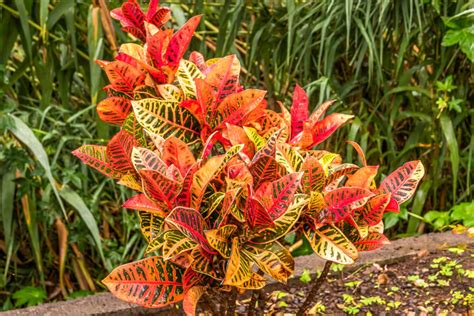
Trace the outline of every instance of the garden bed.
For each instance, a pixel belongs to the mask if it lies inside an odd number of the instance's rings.
[[[324,284],[321,292],[317,297],[316,311],[333,314],[365,313],[369,311],[374,315],[387,314],[426,313],[430,314],[444,312],[466,314],[469,309],[473,310],[474,281],[473,277],[474,269],[474,238],[469,238],[464,235],[455,235],[448,232],[401,239],[393,242],[382,249],[369,253],[362,254],[360,259],[352,266],[347,267],[342,271],[332,271],[328,282]],[[64,302],[52,303],[8,312],[4,315],[59,315],[72,313],[86,315],[117,315],[166,314],[178,314],[176,310],[169,309],[145,309],[120,301],[106,292],[89,297]],[[312,272],[320,270],[324,262],[316,256],[296,257],[295,277],[286,285],[274,283],[265,288],[268,298],[265,309],[285,313],[292,313],[301,302],[307,286],[302,281],[316,277]],[[248,297],[242,297],[237,308],[237,312],[244,313]]]

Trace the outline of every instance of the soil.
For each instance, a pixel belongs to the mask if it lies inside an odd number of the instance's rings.
[[[464,249],[456,247],[443,250],[432,251],[422,250],[416,255],[394,263],[382,266],[375,264],[362,266],[355,271],[345,270],[337,271],[340,266],[333,267],[328,279],[323,285],[311,313],[323,314],[384,315],[474,315],[474,249]],[[299,281],[267,294],[267,301],[265,307],[265,314],[289,315],[294,314],[302,303],[309,286]],[[237,310],[239,314],[246,314],[246,310],[249,299],[245,299],[238,302]]]

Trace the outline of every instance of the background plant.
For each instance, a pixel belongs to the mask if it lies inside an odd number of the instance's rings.
[[[472,104],[472,64],[463,47],[469,47],[472,1],[340,2],[322,1],[316,6],[307,3],[287,1],[224,2],[180,1],[170,4],[179,26],[191,12],[205,13],[197,36],[206,39],[192,44],[192,48],[205,52],[206,57],[236,53],[251,76],[243,75],[245,82],[261,86],[277,97],[286,96],[292,82],[298,82],[310,92],[311,104],[316,105],[330,95],[339,97],[357,118],[349,129],[342,129],[328,144],[329,148],[345,153],[348,162],[355,157],[353,149],[344,142],[347,138],[357,140],[367,152],[368,162],[382,165],[381,173],[394,169],[403,161],[421,156],[429,176],[416,198],[410,213],[422,214],[433,209],[443,211],[458,203],[472,200],[473,115]],[[134,215],[119,207],[126,194],[95,173],[79,167],[68,153],[84,140],[96,143],[111,136],[110,127],[100,123],[94,110],[104,78],[99,67],[90,62],[96,58],[110,59],[116,46],[114,36],[123,43],[125,35],[101,22],[105,1],[4,1],[0,4],[2,49],[0,64],[2,76],[0,123],[2,130],[11,125],[10,113],[23,120],[34,133],[48,156],[52,174],[58,184],[66,184],[85,200],[83,205],[88,205],[97,224],[89,224],[66,202],[67,222],[36,155],[10,134],[3,133],[0,152],[2,183],[10,183],[9,179],[16,178],[16,187],[2,185],[2,223],[3,227],[1,267],[5,267],[0,284],[5,286],[0,298],[8,309],[13,305],[11,294],[25,285],[45,286],[50,300],[60,294],[55,287],[60,277],[60,238],[65,233],[55,221],[59,217],[67,229],[70,248],[64,258],[65,276],[66,296],[82,295],[97,288],[105,266],[89,228],[96,225],[105,248],[104,255],[111,266],[138,258],[145,249]],[[425,225],[402,208],[400,215],[392,215],[386,220],[392,235],[425,231]],[[456,89],[446,95],[451,99],[463,100],[460,114],[453,108],[440,114],[437,102],[443,95],[436,82],[445,82],[451,74]],[[108,7],[117,7],[120,1],[110,1]],[[28,222],[25,216],[31,214],[36,222]],[[26,197],[31,200],[24,209]]]

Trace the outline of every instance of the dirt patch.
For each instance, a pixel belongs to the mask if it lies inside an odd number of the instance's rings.
[[[434,314],[439,315],[468,314],[474,314],[474,252],[472,248],[466,249],[455,247],[444,250],[430,251],[421,251],[416,255],[398,262],[381,266],[377,264],[365,265],[354,271],[337,271],[339,266],[333,267],[328,281],[323,286],[320,293],[317,297],[317,303],[313,308],[312,312],[321,314],[380,315]],[[294,313],[302,303],[309,287],[301,281],[269,293],[264,312],[273,314],[277,313],[288,314]],[[245,314],[248,298],[240,302],[238,309],[239,314]],[[308,281],[309,273],[303,273],[303,280]]]

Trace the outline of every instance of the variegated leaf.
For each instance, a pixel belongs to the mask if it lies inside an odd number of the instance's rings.
[[[231,147],[224,155],[215,156],[208,160],[194,175],[192,184],[191,189],[191,207],[199,208],[204,194],[207,187],[211,180],[213,180],[225,167],[228,161],[229,161],[242,149],[243,145],[240,145]]]
[[[128,93],[133,92],[134,88],[143,84],[145,78],[145,74],[140,71],[136,68],[124,62],[120,61],[113,61],[108,63],[103,67],[112,86],[115,90],[122,91]]]
[[[275,158],[278,163],[285,167],[288,173],[296,172],[300,170],[303,163],[303,158],[299,152],[292,146],[284,143],[277,145],[277,149],[275,154]]]
[[[289,251],[277,241],[276,241],[272,243],[263,245],[253,245],[249,243],[245,245],[244,250],[250,252],[254,261],[260,269],[275,279],[281,282],[286,282],[293,273],[294,269],[294,261]]]
[[[201,16],[194,16],[189,19],[173,36],[170,41],[166,51],[165,57],[168,63],[172,65],[178,65],[187,49],[193,36],[195,30],[199,24]]]
[[[237,228],[237,226],[232,224],[228,224],[216,229],[205,231],[205,235],[210,245],[221,254],[224,258],[230,258],[231,247],[230,242],[230,238],[234,232]]]
[[[106,146],[92,145],[84,145],[79,148],[73,151],[72,154],[79,158],[82,162],[95,169],[105,175],[114,179],[120,179],[123,175],[123,173],[113,168],[107,156]]]
[[[329,115],[322,120],[317,122],[312,126],[311,130],[313,137],[313,142],[310,147],[316,146],[325,140],[337,130],[341,126],[354,117],[353,115],[339,114],[334,114]]]
[[[139,174],[142,180],[143,191],[147,197],[153,200],[162,204],[166,205],[168,209],[172,209],[174,200],[181,191],[182,183],[168,177],[164,175],[160,172],[152,170],[140,170]]]
[[[343,163],[345,164],[340,164],[333,166],[329,166],[328,171],[328,175],[326,179],[326,185],[330,185],[329,184],[343,176],[347,176],[352,173],[359,169],[360,168],[356,165],[348,163]]]
[[[160,307],[179,302],[184,299],[184,291],[182,283],[182,276],[184,271],[178,266],[170,262],[165,261],[161,258],[155,256],[120,266],[112,271],[102,282],[107,286],[113,295],[127,302],[147,307]]]
[[[319,162],[317,158],[308,155],[302,165],[301,170],[303,172],[303,176],[301,182],[301,186],[304,193],[309,194],[316,191],[321,192],[323,189],[326,182],[326,177],[325,172],[323,166]]]
[[[272,220],[274,221],[280,217],[288,208],[293,201],[296,192],[301,181],[302,173],[291,173],[275,181],[265,183],[256,190],[254,195],[262,204]]]
[[[217,107],[218,116],[216,123],[211,117],[211,127],[224,128],[226,123],[237,125],[241,125],[245,119],[262,101],[266,92],[262,90],[252,89],[248,89],[240,92],[229,95],[221,101]]]
[[[358,256],[357,250],[355,247],[339,229],[331,225],[326,225],[315,230],[305,230],[304,233],[311,246],[316,254],[324,259],[342,264],[352,264]]]
[[[360,188],[355,188],[343,187],[331,191],[326,193],[324,197],[325,202],[327,206],[326,208],[329,212],[329,218],[326,218],[326,222],[337,222],[342,220],[351,214],[352,210],[361,207],[375,194],[368,190]]]
[[[183,93],[177,86],[170,84],[163,84],[161,85],[157,85],[157,89],[161,97],[165,100],[173,102],[181,102],[184,98]]]
[[[142,187],[140,181],[135,174],[130,173],[121,177],[117,183],[121,185],[123,185],[133,190],[142,192]]]
[[[197,139],[199,135],[200,126],[198,120],[193,116],[189,110],[179,106],[179,103],[164,100],[154,99],[144,99],[136,101],[132,101],[132,105],[136,118],[142,127],[165,138],[173,136],[185,141],[191,141]]]
[[[206,293],[207,287],[205,286],[194,286],[187,290],[183,301],[183,310],[187,316],[195,316],[196,312],[196,308],[199,301],[202,295]]]
[[[404,164],[404,165],[393,172],[383,180],[380,186],[380,191],[383,192],[392,194],[392,198],[400,205],[404,202],[411,198],[416,189],[417,185],[424,175],[424,169],[423,164],[419,161],[412,161]]]
[[[322,210],[326,208],[326,202],[325,202],[323,194],[317,191],[311,191],[308,206],[308,213],[310,216],[314,216],[314,215],[319,213]]]
[[[226,128],[222,131],[223,137],[227,139],[231,144],[233,146],[241,144],[245,145],[243,146],[242,152],[246,156],[241,155],[241,158],[246,160],[250,163],[250,158],[254,156],[255,150],[255,146],[248,137],[244,129],[240,126],[230,124],[226,124]]]
[[[135,117],[134,113],[130,113],[123,123],[122,127],[123,128],[121,129],[126,131],[134,137],[135,139],[142,147],[146,147],[147,143],[145,138],[144,131],[142,127],[138,122]]]
[[[318,107],[311,115],[309,119],[310,125],[313,125],[321,119],[324,115],[328,109],[335,101],[336,100],[329,100],[331,101],[327,101],[318,106]]]
[[[140,221],[140,225],[141,231],[145,238],[149,243],[153,241],[156,238],[160,236],[162,232],[162,228],[164,221],[165,217],[157,213],[153,213],[145,211],[138,211]]]
[[[188,170],[197,162],[187,144],[175,137],[170,137],[165,140],[163,147],[163,155],[162,160],[168,165],[172,164],[176,166],[179,170],[183,176],[187,174]]]
[[[189,251],[196,247],[196,243],[184,235],[184,234],[177,230],[169,230],[164,233],[163,237],[164,241],[162,247],[163,259],[168,260],[177,256],[186,251]]]
[[[280,238],[288,233],[293,227],[298,220],[301,213],[303,207],[307,204],[307,200],[306,196],[302,195],[295,195],[294,201],[292,203],[285,212],[279,218],[274,221],[274,225],[265,229],[260,232],[256,233],[251,239],[251,243],[260,244],[264,244],[269,243]]]
[[[207,73],[206,80],[207,83],[214,87],[216,98],[216,105],[220,103],[224,98],[233,93],[234,93],[239,84],[240,67],[240,63],[238,59],[235,55],[230,55],[225,57],[221,58],[211,67],[209,72]],[[215,110],[212,112],[215,113]]]
[[[244,282],[241,284],[234,286],[237,288],[243,290],[255,290],[262,289],[266,284],[266,279],[262,276],[257,273],[252,273],[252,274],[249,280]]]
[[[145,194],[138,194],[127,200],[122,206],[124,208],[140,211],[155,213],[163,217],[167,215],[166,214],[161,205],[147,198]]]
[[[309,115],[308,108],[308,97],[304,90],[298,85],[296,85],[294,90],[292,103],[291,110],[291,138],[295,137],[299,133],[303,130],[303,123],[307,120]]]
[[[193,270],[200,274],[202,274],[217,280],[222,281],[222,279],[216,273],[217,269],[214,268],[212,261],[212,257],[205,251],[200,247],[196,247],[192,252],[192,261],[191,266]]]
[[[125,173],[128,172],[134,171],[133,165],[131,161],[131,155],[133,147],[138,145],[132,135],[130,135],[127,131],[122,130],[112,137],[107,146],[107,156],[109,159],[110,163],[114,169]]]
[[[369,232],[366,238],[355,241],[354,244],[358,251],[364,252],[365,251],[371,251],[382,247],[385,245],[390,243],[387,237],[382,234],[383,233],[373,232]]]
[[[194,209],[190,208],[182,207],[175,207],[171,212],[166,218],[166,222],[172,224],[182,233],[189,238],[197,243],[205,250],[209,253],[216,253],[209,244],[206,239],[204,231],[208,228],[206,222],[200,213]]]
[[[97,112],[100,118],[105,122],[118,125],[121,125],[130,113],[132,110],[131,104],[131,100],[121,97],[110,97],[105,99],[98,103],[97,108]]]
[[[259,226],[268,227],[273,226],[273,221],[268,212],[259,200],[252,198],[254,197],[249,197],[246,201],[246,205],[245,207],[247,223],[253,228]]]
[[[197,78],[204,78],[204,76],[195,64],[189,61],[182,59],[180,62],[179,67],[176,73],[176,78],[178,81],[180,87],[184,94],[186,99],[196,99],[196,86],[194,80]]]
[[[250,168],[250,171],[254,178],[254,183],[255,187],[259,186],[265,182],[273,181],[283,176],[287,173],[285,168],[281,165],[273,158],[269,156],[263,156],[254,162],[253,162]]]
[[[151,170],[159,172],[165,174],[167,169],[166,165],[156,153],[150,150],[145,148],[137,147],[133,148],[131,157],[132,163],[136,171],[138,172],[141,170]]]
[[[354,173],[350,175],[348,175],[348,178],[345,184],[345,186],[352,187],[359,187],[363,188],[370,189],[378,170],[378,166],[366,166],[361,168]]]
[[[236,286],[241,285],[245,282],[250,280],[252,276],[251,265],[252,261],[251,254],[242,250],[239,241],[238,237],[235,237],[232,242],[232,247],[230,259],[228,260],[224,279],[223,284],[226,285]]]
[[[243,126],[243,128],[248,137],[254,145],[257,151],[263,148],[264,147],[266,142],[264,138],[258,134],[256,130],[255,129],[251,127]]]
[[[385,209],[389,202],[391,198],[391,193],[386,193],[388,194],[383,194],[377,195],[373,197],[358,211],[361,217],[368,225],[372,226],[378,224],[382,219]]]

